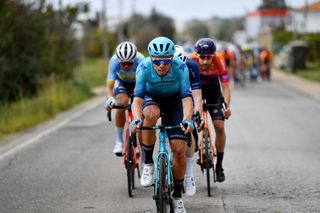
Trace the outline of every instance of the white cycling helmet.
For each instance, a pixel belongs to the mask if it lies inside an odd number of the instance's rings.
[[[122,61],[126,62],[134,60],[134,57],[135,59],[137,53],[137,49],[135,45],[132,43],[127,41],[119,44],[116,49],[116,55],[120,61]]]
[[[184,51],[183,47],[179,45],[175,45],[175,51],[174,56],[175,56],[179,57],[185,64],[187,61],[187,56],[185,52]]]

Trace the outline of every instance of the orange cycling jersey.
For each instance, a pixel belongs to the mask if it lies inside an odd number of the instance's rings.
[[[225,60],[225,63],[227,67],[234,65],[235,61],[235,57],[233,52],[231,51],[220,51],[215,54],[222,56]]]
[[[201,85],[209,85],[214,84],[227,83],[229,82],[229,78],[227,73],[226,68],[225,62],[223,56],[216,54],[213,57],[213,62],[208,69],[204,70],[201,67],[196,56],[198,54],[194,52],[188,55],[188,57],[196,62],[199,68],[200,77],[201,83]]]
[[[267,63],[269,63],[272,59],[272,53],[266,50],[263,50],[260,54],[260,58],[262,62]]]

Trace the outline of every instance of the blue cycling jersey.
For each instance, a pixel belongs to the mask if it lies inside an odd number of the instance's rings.
[[[135,82],[136,72],[136,70],[140,62],[143,61],[144,57],[141,53],[137,53],[137,55],[134,60],[134,63],[130,70],[128,71],[123,70],[119,63],[119,60],[116,55],[113,55],[110,60],[109,63],[108,73],[107,77],[107,81],[113,81],[118,80],[131,83]]]
[[[189,72],[189,78],[192,90],[201,89],[200,77],[198,65],[192,60],[187,60],[187,62],[186,64],[188,68]]]
[[[177,57],[173,57],[171,67],[166,75],[162,76],[159,76],[152,66],[152,62],[150,57],[145,58],[139,65],[137,69],[136,76],[136,85],[134,91],[134,97],[138,97],[143,98],[147,94],[155,96],[164,97],[173,95],[177,93],[181,93],[180,94],[181,99],[192,96],[190,87],[189,74],[187,66]]]

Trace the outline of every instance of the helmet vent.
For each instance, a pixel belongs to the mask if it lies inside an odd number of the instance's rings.
[[[160,50],[162,53],[163,49],[163,44],[158,45],[160,46]]]
[[[156,44],[153,44],[154,49],[157,51],[158,51],[158,48]]]
[[[168,51],[170,44],[171,43],[167,43],[166,46],[165,51]]]

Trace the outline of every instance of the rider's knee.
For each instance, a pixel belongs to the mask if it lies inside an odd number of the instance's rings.
[[[225,130],[224,125],[223,123],[219,123],[214,125],[216,133],[217,134],[225,134]]]
[[[186,156],[186,150],[184,146],[174,146],[173,144],[172,149],[172,151],[174,155],[174,158],[178,159],[176,160],[181,160],[185,158]]]
[[[145,110],[143,111],[144,119],[150,121],[157,121],[159,117],[159,113],[158,110],[152,109],[147,109],[149,110]]]
[[[129,98],[127,94],[123,93],[121,93],[116,96],[117,104],[120,105],[124,105],[128,104],[128,102]]]

